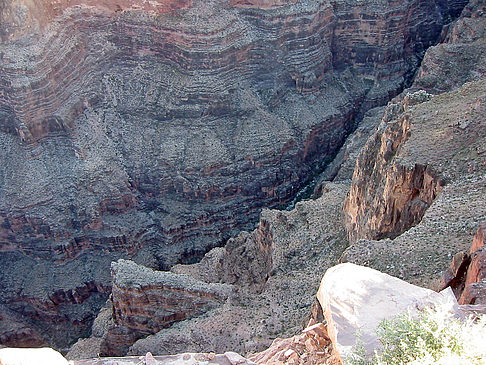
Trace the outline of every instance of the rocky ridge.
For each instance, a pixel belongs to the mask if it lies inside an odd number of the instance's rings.
[[[467,250],[470,244],[472,234],[485,217],[484,204],[484,173],[486,165],[481,147],[484,143],[485,120],[481,108],[485,84],[484,79],[467,84],[455,91],[435,96],[429,101],[418,104],[407,112],[400,112],[398,120],[410,120],[410,135],[390,159],[401,168],[387,170],[376,180],[358,178],[365,170],[355,170],[352,184],[376,184],[388,190],[393,197],[388,202],[390,209],[384,205],[372,204],[366,209],[367,200],[356,195],[358,201],[363,202],[364,210],[376,214],[377,220],[388,230],[397,228],[396,222],[400,222],[399,229],[407,222],[411,225],[418,224],[394,238],[377,241],[362,239],[357,241],[345,252],[344,260],[368,265],[418,284],[433,287],[435,279],[446,267],[450,259],[456,252]],[[423,218],[398,220],[402,211],[390,214],[393,209],[401,208],[400,201],[422,210]],[[400,180],[419,191],[414,195],[400,184],[392,185],[398,175],[394,171],[414,172],[422,170],[420,177]],[[429,192],[435,194],[433,187],[443,185],[440,192],[432,202],[423,198],[420,189],[424,187]],[[352,217],[353,185],[345,207],[349,223]],[[434,171],[438,184],[423,184],[427,177],[427,171]],[[382,124],[378,134],[396,127],[397,121]],[[371,233],[379,236],[364,236],[364,238],[380,238],[382,232],[378,229]],[[351,229],[351,238],[356,231],[359,238],[361,232]],[[405,214],[403,218],[414,217]]]
[[[189,275],[199,282],[220,283],[233,288],[232,294],[218,307],[190,319],[182,320],[165,329],[159,331],[146,325],[141,326],[144,333],[155,333],[137,341],[127,333],[126,344],[131,340],[133,344],[128,351],[128,355],[141,355],[152,351],[160,355],[187,352],[223,352],[230,350],[245,353],[261,351],[270,346],[275,336],[290,336],[300,333],[312,305],[316,289],[326,268],[336,264],[346,244],[346,236],[342,219],[341,205],[347,191],[346,184],[327,183],[319,200],[298,203],[294,211],[263,210],[259,228],[250,233],[243,232],[224,247],[212,249],[198,264],[174,266],[170,275],[185,278]],[[100,352],[106,355],[117,354],[106,350],[117,347],[104,328],[117,327],[113,317],[120,309],[132,307],[131,301],[111,300],[112,309],[104,310],[94,323],[92,336],[85,340],[80,340],[69,354],[67,358],[77,358],[81,355],[94,355]],[[159,300],[177,303],[174,308],[175,312],[184,312],[184,303],[177,301],[178,295],[165,292],[165,296]],[[126,297],[140,297],[144,291],[135,283],[130,283],[125,292]],[[153,274],[141,267],[133,271]],[[146,300],[141,306],[150,306]]]

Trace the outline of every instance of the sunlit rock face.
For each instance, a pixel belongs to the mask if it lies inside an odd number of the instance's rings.
[[[286,204],[314,171],[335,153],[353,126],[353,118],[372,106],[381,104],[400,91],[416,66],[424,49],[435,42],[442,29],[444,2],[402,1],[236,1],[139,1],[93,1],[89,0],[57,1],[4,0],[0,5],[0,220],[1,304],[24,316],[33,328],[41,331],[58,349],[84,334],[110,290],[110,261],[126,256],[151,267],[167,268],[177,262],[188,262],[245,228],[252,228],[261,208]]]

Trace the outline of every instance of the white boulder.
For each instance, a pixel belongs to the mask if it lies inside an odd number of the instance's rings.
[[[376,331],[383,319],[391,319],[402,313],[409,311],[413,313],[427,306],[440,306],[457,313],[458,309],[457,301],[450,289],[439,293],[410,284],[404,281],[373,269],[349,263],[345,263],[333,267],[327,270],[321,282],[317,295],[327,321],[328,332],[335,349],[342,360],[346,359],[352,352],[358,341],[362,343],[367,353],[371,355],[380,345]]]
[[[68,365],[69,363],[60,353],[50,348],[4,348],[0,350],[0,364],[3,365]]]

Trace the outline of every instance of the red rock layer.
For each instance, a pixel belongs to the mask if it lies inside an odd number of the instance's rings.
[[[477,232],[474,238],[469,255],[470,255],[470,263],[466,273],[463,292],[459,299],[459,304],[481,304],[486,305],[486,223],[483,223]]]
[[[474,312],[474,308],[482,308],[476,305],[486,305],[486,223],[482,223],[475,235],[468,255],[467,253],[461,252],[455,255],[449,268],[443,272],[438,285],[438,289],[441,290],[450,286],[458,299],[459,305],[470,305],[470,309]]]

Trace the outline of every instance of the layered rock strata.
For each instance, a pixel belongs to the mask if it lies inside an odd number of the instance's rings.
[[[206,284],[184,275],[178,275],[168,272],[157,272],[126,260],[120,260],[112,265],[113,287],[111,297],[113,310],[112,314],[113,324],[106,332],[100,350],[102,355],[120,356],[126,354],[129,346],[138,339],[157,332],[171,325],[176,322],[200,315],[221,305],[230,295],[232,291],[231,286],[223,284]]]
[[[29,323],[18,314],[1,305],[0,308],[0,344],[10,347],[39,347],[47,345],[46,341],[41,334],[30,326]]]
[[[454,89],[466,82],[476,80],[486,75],[486,33],[484,15],[486,11],[486,5],[481,0],[473,0],[468,3],[459,19],[444,29],[444,36],[440,43],[436,46],[428,48],[420,68],[414,80],[413,87],[426,90],[432,93],[438,93]]]
[[[167,268],[178,262],[189,262],[244,228],[252,228],[262,207],[287,203],[312,172],[337,150],[353,126],[353,117],[395,95],[408,80],[424,49],[435,42],[443,25],[444,1],[365,1],[358,4],[345,1],[171,1],[46,1],[8,0],[0,4],[0,39],[0,197],[1,303],[24,316],[59,349],[89,330],[90,324],[110,290],[109,264],[115,259],[130,257],[153,268]]]

